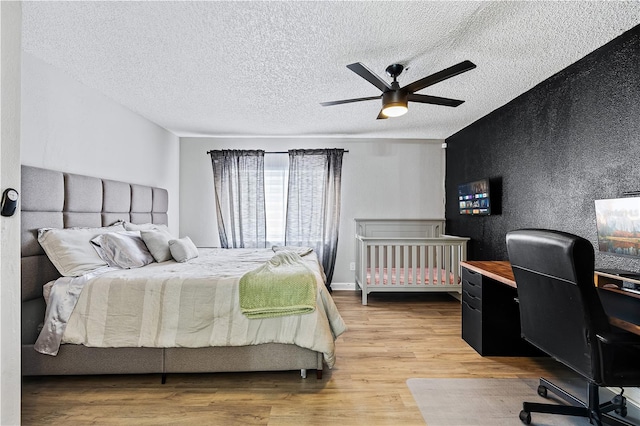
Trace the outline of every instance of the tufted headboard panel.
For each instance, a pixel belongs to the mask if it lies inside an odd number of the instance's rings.
[[[23,344],[33,343],[37,337],[37,326],[44,320],[45,304],[41,293],[44,284],[61,276],[45,254],[37,240],[37,229],[42,228],[97,227],[109,225],[119,220],[137,223],[149,223],[168,224],[168,192],[164,189],[32,167],[22,165],[21,198],[21,267],[22,311],[22,338]]]

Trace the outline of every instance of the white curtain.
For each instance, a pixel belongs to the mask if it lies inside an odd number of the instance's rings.
[[[266,223],[264,189],[264,150],[215,150],[210,152],[213,170],[217,219],[221,248],[266,248]]]
[[[289,150],[289,175],[285,241],[286,245],[307,246],[312,247],[316,252],[323,266],[327,279],[327,286],[330,285],[333,274],[337,248],[340,216],[341,194],[341,177],[342,161],[344,150],[340,149],[315,149],[311,150]]]

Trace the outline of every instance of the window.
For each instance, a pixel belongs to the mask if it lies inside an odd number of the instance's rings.
[[[267,156],[263,150],[244,151],[240,150],[210,150],[214,179],[214,189],[216,196],[216,211],[221,248],[262,247],[276,245],[300,245],[312,247],[324,267],[328,283],[330,283],[334,267],[339,225],[341,176],[343,149],[312,149],[308,150],[291,150],[283,154],[271,153]],[[230,230],[226,229],[225,223],[229,224]]]
[[[266,233],[267,245],[283,245],[285,238],[285,230],[288,180],[288,154],[284,153],[270,154],[264,156],[265,211],[266,217]]]

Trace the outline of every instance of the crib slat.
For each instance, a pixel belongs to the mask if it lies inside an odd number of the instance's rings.
[[[400,277],[402,278],[402,285],[409,285],[412,283],[409,279],[409,246],[404,244],[400,246],[400,249],[402,256],[401,262],[402,270],[400,273]]]
[[[416,245],[412,245],[414,246],[411,246],[412,251],[412,255],[411,257],[412,261],[411,266],[411,275],[412,281],[413,283],[417,283],[416,279],[417,267],[418,269],[417,256],[418,246]]]
[[[380,254],[382,250],[383,252],[383,248],[380,244],[376,244],[375,258],[376,272],[376,285],[382,285],[383,283],[383,275],[381,267],[382,267],[380,260]]]
[[[379,284],[381,285],[386,285],[384,270],[385,265],[384,256],[385,245],[381,245],[379,246],[378,259],[378,263],[377,265],[379,273]]]
[[[457,245],[452,245],[451,248],[453,252],[452,255],[452,264],[451,268],[453,273],[453,283],[450,284],[457,285],[458,283],[459,278],[458,276],[459,272],[457,267],[454,266],[459,265],[460,260],[459,257],[459,248],[461,248]]]
[[[371,245],[369,249],[369,258],[370,280],[370,285],[374,286],[378,284],[376,277],[376,262],[375,257],[376,251],[376,247],[375,245]]]
[[[385,250],[386,250],[387,254],[387,260],[384,265],[387,269],[387,284],[389,285],[393,285],[393,273],[392,275],[393,270],[391,267],[393,264],[393,246],[387,246]]]
[[[399,245],[395,245],[394,248],[394,255],[393,266],[395,270],[395,281],[397,285],[402,285],[403,283],[400,278],[401,264],[400,252],[401,246]]]
[[[447,284],[449,280],[449,275],[451,271],[450,258],[451,260],[451,247],[442,245],[443,261],[443,270],[445,271],[445,275],[443,278],[442,273],[439,279],[439,284]]]
[[[377,285],[384,285],[384,276],[382,256],[384,255],[384,246],[382,245],[377,245],[377,253],[376,266],[378,274],[378,278]]]
[[[445,253],[444,246],[441,245],[437,247],[438,259],[438,264],[437,269],[438,273],[434,279],[433,285],[439,285],[441,280],[442,270],[446,269],[445,257],[446,257]]]
[[[427,282],[429,286],[433,286],[437,277],[437,273],[436,273],[438,266],[435,262],[435,254],[439,247],[438,245],[430,244],[429,249],[429,255],[428,275]]]
[[[439,265],[438,258],[438,248],[431,245],[429,247],[429,267],[428,271],[429,275],[429,285],[433,285],[434,279],[433,274],[434,276],[434,271],[438,270]]]
[[[420,278],[420,282],[419,280],[420,285],[425,285],[426,281],[425,280],[425,268],[427,264],[427,255],[428,249],[425,245],[420,245]]]

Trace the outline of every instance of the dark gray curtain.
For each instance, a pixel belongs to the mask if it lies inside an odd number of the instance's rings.
[[[266,248],[266,223],[264,189],[264,150],[216,150],[209,152],[211,156],[213,172],[217,219],[221,248]]]
[[[307,246],[312,247],[316,252],[323,266],[327,279],[327,287],[331,282],[334,269],[338,240],[341,198],[341,177],[342,161],[344,150],[340,149],[316,149],[312,150],[289,150],[289,175],[285,241],[286,245]]]

